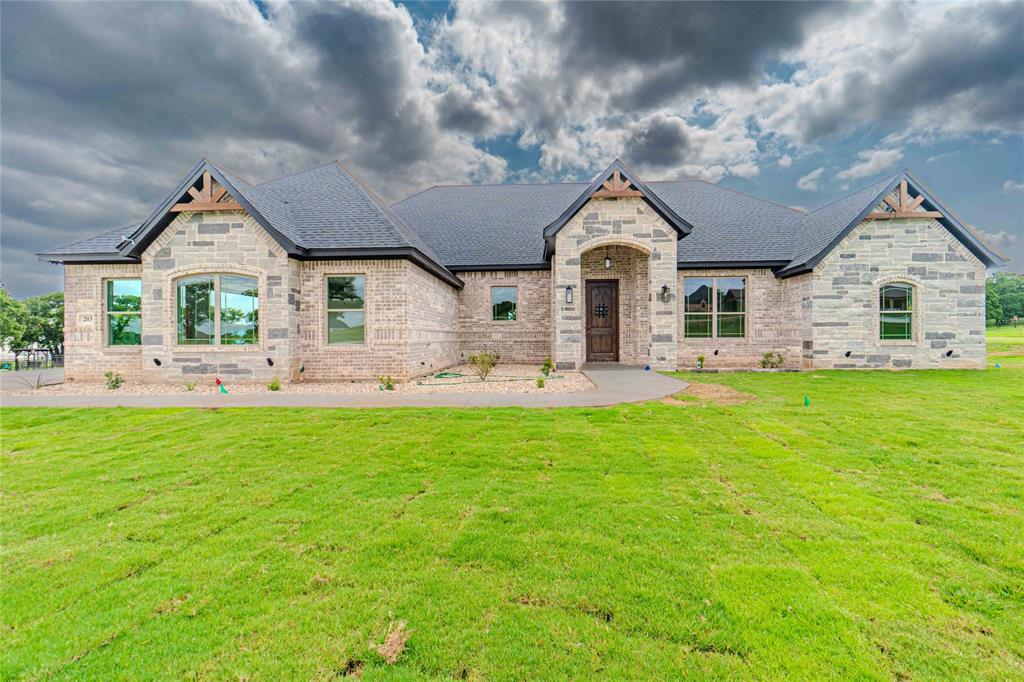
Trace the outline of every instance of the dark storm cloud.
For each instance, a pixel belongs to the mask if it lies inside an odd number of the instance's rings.
[[[624,161],[630,165],[654,169],[671,168],[680,164],[685,158],[689,145],[684,122],[680,118],[672,117],[656,116],[632,132],[625,144],[623,151]]]
[[[0,40],[3,96],[2,175],[3,281],[18,295],[60,287],[55,268],[38,262],[32,254],[143,217],[199,158],[205,155],[255,181],[337,158],[346,159],[380,191],[395,197],[426,183],[422,168],[439,156],[435,171],[464,180],[475,151],[440,130],[417,62],[424,55],[406,13],[388,4],[318,5],[304,3],[277,6],[266,20],[252,5],[219,3],[3,3]]]
[[[868,122],[891,121],[931,107],[953,107],[950,115],[977,129],[997,129],[1007,131],[1024,131],[1024,12],[1019,2],[949,7],[942,22],[910,43],[886,46],[879,54],[878,61],[844,75],[837,89],[820,87],[821,98],[805,111],[801,119],[801,135],[805,141],[811,141]],[[892,5],[885,22],[896,27],[911,23],[918,6]]]
[[[842,6],[826,3],[752,2],[688,2],[684,3],[570,2],[565,5],[567,43],[566,56],[576,68],[613,79],[624,69],[638,69],[641,73],[638,83],[619,98],[621,105],[648,108],[678,96],[681,91],[693,86],[714,86],[726,83],[750,80],[760,73],[761,59],[767,54],[801,44],[808,21],[824,11],[835,12]]]

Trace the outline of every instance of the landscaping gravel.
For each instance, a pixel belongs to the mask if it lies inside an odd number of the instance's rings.
[[[544,388],[536,387],[536,378],[541,375],[538,367],[531,365],[500,365],[494,369],[485,381],[481,381],[471,366],[465,365],[443,370],[447,373],[459,373],[461,377],[439,378],[429,376],[395,384],[395,393],[425,394],[478,393],[569,393],[593,389],[593,383],[582,373],[576,372],[553,374],[546,379]],[[162,395],[190,393],[184,384],[146,384],[127,381],[119,388],[112,392],[104,382],[71,382],[34,389],[15,389],[4,392],[11,395],[102,395],[115,393],[121,395]],[[325,395],[377,393],[380,389],[377,381],[326,382],[301,381],[294,383],[281,382],[279,394],[321,394]],[[229,393],[243,395],[274,393],[264,384],[224,382]],[[191,393],[210,394],[220,391],[213,379],[204,379],[195,385]]]

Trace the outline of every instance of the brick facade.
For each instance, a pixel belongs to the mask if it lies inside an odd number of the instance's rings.
[[[562,369],[577,369],[585,359],[586,279],[619,280],[620,363],[689,369],[702,354],[709,368],[756,367],[764,351],[781,352],[788,368],[915,368],[984,366],[984,265],[935,220],[923,219],[864,222],[854,230],[810,273],[779,280],[768,268],[676,270],[676,233],[640,199],[592,200],[557,234],[552,270],[460,272],[465,287],[460,291],[404,259],[303,261],[293,259],[244,212],[181,213],[144,252],[140,264],[66,264],[65,269],[65,363],[68,380],[101,380],[107,370],[148,382],[178,382],[218,376],[228,381],[347,380],[371,379],[386,373],[401,381],[455,365],[474,352],[494,349],[508,362],[540,364],[549,354]],[[190,274],[243,274],[257,279],[259,290],[259,342],[252,346],[181,346],[177,343],[175,281]],[[746,277],[746,337],[738,339],[685,338],[681,297],[685,277],[737,277]],[[359,273],[366,276],[366,342],[352,345],[326,344],[326,276]],[[104,281],[113,278],[142,278],[142,346],[107,347]],[[878,287],[896,280],[914,285],[914,338],[909,341],[881,341],[878,337]],[[517,290],[517,320],[501,322],[491,320],[491,286],[514,286]],[[565,287],[574,287],[574,303],[565,303]],[[670,301],[661,301],[662,286],[669,286]]]
[[[552,353],[551,343],[552,337],[551,315],[552,307],[551,272],[546,270],[536,271],[509,271],[463,272],[458,275],[465,284],[458,297],[458,347],[460,359],[481,351],[497,351],[505,362],[539,364]],[[492,321],[491,287],[517,287],[517,319],[513,321]]]
[[[680,300],[679,331],[679,353],[678,362],[681,369],[695,368],[698,355],[704,355],[706,368],[741,368],[758,367],[764,352],[782,353],[785,368],[797,368],[801,366],[801,327],[792,323],[793,317],[799,315],[800,301],[798,288],[788,285],[793,280],[780,280],[767,268],[748,269],[705,269],[681,270],[678,274],[678,290],[683,297],[685,277],[742,277],[746,279],[746,329],[744,338],[689,338],[685,337],[684,302]]]

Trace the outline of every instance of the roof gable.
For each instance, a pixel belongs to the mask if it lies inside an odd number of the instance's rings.
[[[983,243],[971,228],[962,223],[955,214],[944,206],[927,187],[906,169],[805,215],[800,227],[800,246],[792,259],[778,274],[783,278],[810,271],[854,229],[865,220],[883,220],[918,217],[935,219],[987,266],[991,267],[1007,260]]]
[[[124,242],[118,245],[118,250],[124,257],[139,258],[143,252],[175,218],[178,213],[189,210],[244,210],[274,238],[287,252],[292,253],[296,250],[296,243],[273,224],[250,200],[255,198],[251,192],[243,192],[240,188],[251,189],[250,185],[226,173],[204,158],[199,162],[179,184]],[[217,209],[217,203],[222,203],[226,208]],[[260,201],[264,208],[268,207],[266,201]],[[211,200],[216,192],[218,201]],[[214,180],[220,189],[215,189]]]
[[[545,227],[543,233],[546,242],[545,249],[545,257],[549,257],[553,246],[554,237],[582,208],[592,198],[619,198],[632,197],[641,198],[665,220],[678,234],[679,239],[691,233],[692,225],[680,216],[617,158],[612,164],[593,181],[573,202],[561,215]]]

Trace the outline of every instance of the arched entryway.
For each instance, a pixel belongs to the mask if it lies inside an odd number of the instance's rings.
[[[582,303],[584,343],[584,361],[589,362],[615,362],[631,365],[644,365],[650,360],[650,273],[648,252],[627,244],[607,243],[587,250],[581,254]]]

